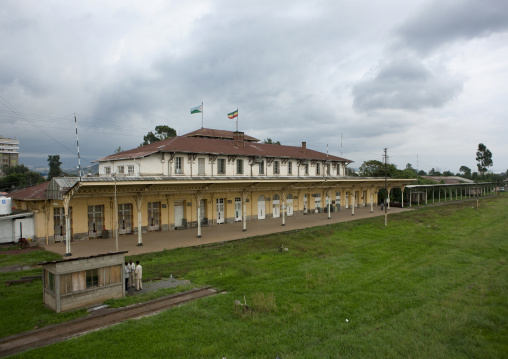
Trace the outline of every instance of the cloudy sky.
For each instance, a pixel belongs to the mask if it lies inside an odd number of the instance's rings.
[[[354,161],[351,167],[358,167],[366,160],[382,160],[383,148],[387,148],[391,162],[403,169],[408,162],[418,169],[458,172],[462,164],[476,170],[475,154],[479,143],[484,143],[493,154],[493,172],[498,173],[508,170],[508,3],[504,0],[384,0],[198,1],[127,1],[50,1],[0,0],[0,135],[20,139],[21,162],[28,166],[45,167],[48,155],[60,154],[65,169],[78,166],[74,117],[76,113],[82,168],[120,147],[125,150],[137,147],[147,132],[162,124],[172,126],[180,135],[201,128],[201,114],[190,115],[190,108],[204,102],[204,127],[235,131],[236,122],[227,118],[227,113],[239,108],[239,130],[260,139],[272,138],[286,145],[299,145],[306,140],[308,148],[344,157]]]

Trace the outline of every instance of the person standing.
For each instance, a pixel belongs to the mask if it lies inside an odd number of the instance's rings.
[[[129,287],[134,287],[135,285],[135,265],[131,259],[128,266],[130,271],[129,274]]]
[[[129,281],[130,269],[128,263],[129,262],[125,262],[124,268],[125,276],[125,291],[127,291],[129,286]]]
[[[136,261],[135,275],[136,281],[136,290],[138,291],[143,289],[142,286],[142,267],[139,263],[139,261]]]

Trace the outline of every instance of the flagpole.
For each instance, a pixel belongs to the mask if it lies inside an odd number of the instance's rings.
[[[203,119],[204,115],[203,114],[204,110],[204,106],[202,101],[202,107],[201,105],[202,109],[202,112],[201,110],[202,116],[202,130],[204,128],[203,125]]]
[[[238,116],[239,118],[238,111],[238,107],[237,110],[237,114],[236,119],[237,117],[236,124],[236,132],[238,132]]]

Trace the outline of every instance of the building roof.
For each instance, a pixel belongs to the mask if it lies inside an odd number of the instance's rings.
[[[184,135],[182,136],[187,137],[197,137],[206,138],[225,139],[234,140],[234,131],[219,130],[213,129],[202,128]],[[250,142],[259,142],[259,139],[246,135],[244,135],[244,140]]]
[[[17,200],[46,200],[46,190],[50,182],[45,182],[40,184],[20,190],[8,194],[5,196]]]
[[[104,157],[93,162],[101,162],[145,157],[156,153],[168,153],[168,152],[224,155],[255,156],[277,158],[287,158],[317,160],[324,160],[346,162],[354,162],[343,158],[301,147],[249,142],[242,142],[226,139],[221,139],[197,137],[180,136],[159,141],[154,143],[118,153]]]
[[[442,181],[443,181],[444,184],[449,184],[470,183],[474,183],[474,181],[472,180],[457,176],[421,176],[423,177],[434,181],[438,183]]]

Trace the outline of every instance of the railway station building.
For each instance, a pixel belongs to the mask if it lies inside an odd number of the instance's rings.
[[[34,229],[36,240],[48,243],[64,241],[70,246],[71,241],[114,236],[117,229],[119,235],[138,235],[138,246],[143,244],[143,233],[154,231],[167,231],[169,236],[177,236],[180,230],[194,230],[198,238],[202,236],[201,228],[205,226],[226,225],[233,222],[243,222],[242,231],[248,231],[248,222],[276,219],[284,226],[286,217],[325,213],[330,216],[339,211],[350,211],[353,216],[356,207],[372,207],[377,204],[378,192],[382,187],[403,189],[416,180],[408,179],[390,179],[348,176],[346,170],[351,160],[310,149],[304,141],[300,147],[261,143],[257,139],[243,133],[202,128],[182,136],[170,138],[98,159],[99,175],[91,177],[54,178],[48,183],[10,194],[16,209],[34,212]]]

